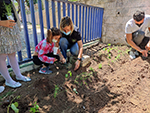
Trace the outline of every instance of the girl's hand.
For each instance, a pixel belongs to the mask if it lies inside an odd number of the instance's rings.
[[[66,59],[64,58],[63,57],[60,61],[60,62],[65,63],[66,63]]]
[[[59,59],[53,58],[55,59],[54,62],[55,62]]]
[[[14,20],[3,20],[1,21],[0,22],[0,26],[2,26],[7,27],[12,29],[14,25],[15,27],[16,24]]]
[[[75,71],[79,68],[80,64],[81,61],[77,60],[75,63],[75,66],[74,71]]]

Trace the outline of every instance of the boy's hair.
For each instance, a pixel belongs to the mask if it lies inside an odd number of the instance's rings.
[[[63,28],[67,27],[65,26],[70,26],[71,28],[71,35],[74,29],[74,26],[72,21],[70,17],[68,16],[65,17],[63,17],[60,22],[60,30],[63,31]]]
[[[133,15],[133,19],[137,21],[138,22],[142,20],[144,17],[145,19],[145,15],[144,11],[141,11],[137,10]]]
[[[57,36],[60,35],[61,37],[61,34],[60,29],[59,29],[55,27],[50,28],[52,29],[47,30],[47,34],[46,41],[50,43],[52,43],[52,40],[53,36]],[[59,41],[58,40],[58,42],[59,42]]]

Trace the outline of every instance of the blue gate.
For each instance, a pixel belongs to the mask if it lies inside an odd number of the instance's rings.
[[[83,43],[87,43],[88,42],[96,39],[101,38],[102,29],[103,15],[103,8],[91,6],[79,3],[66,1],[60,0],[44,0],[45,4],[44,5],[46,15],[45,19],[46,17],[46,28],[49,29],[54,26],[55,27],[59,27],[59,24],[62,17],[67,16],[67,15],[71,17],[74,23],[74,25],[78,26],[81,32],[82,40]],[[30,13],[32,26],[33,37],[31,37],[34,42],[34,48],[38,43],[41,40],[43,40],[45,36],[44,31],[43,16],[42,7],[43,7],[42,2],[41,0],[37,0],[38,2],[38,17],[35,17],[35,12],[33,0],[29,0],[31,15]],[[27,24],[27,18],[26,13],[24,0],[20,0],[21,11],[21,15],[24,28],[24,34],[26,46],[26,56],[28,57],[24,58],[22,56],[22,51],[18,52],[18,56],[19,64],[27,62],[32,60],[31,47],[30,41]],[[38,39],[37,36],[36,22],[36,18],[39,18],[39,22],[40,26],[41,36],[40,40]],[[50,16],[51,18],[53,20],[50,20]],[[51,9],[51,14],[50,12]]]

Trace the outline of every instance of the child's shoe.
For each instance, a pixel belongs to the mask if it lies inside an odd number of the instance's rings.
[[[25,82],[31,81],[31,78],[24,76],[20,77],[22,78],[18,78],[16,77],[17,80],[21,80]]]
[[[5,82],[5,85],[10,87],[15,88],[20,87],[22,84],[18,82],[17,82],[14,84],[12,84]]]
[[[39,71],[39,73],[44,74],[48,74],[52,73],[52,71],[48,69],[50,68],[48,67],[43,67],[45,68],[42,67]]]
[[[4,86],[0,86],[0,92],[1,94],[4,90],[5,89]]]

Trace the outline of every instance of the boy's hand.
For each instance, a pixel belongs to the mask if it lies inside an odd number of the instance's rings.
[[[140,53],[142,53],[142,56],[147,57],[149,55],[147,53],[149,52],[146,50],[141,50]]]

